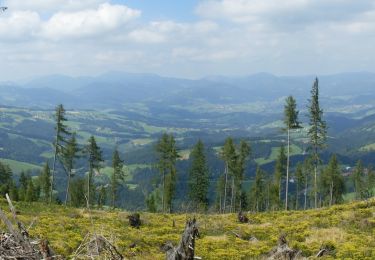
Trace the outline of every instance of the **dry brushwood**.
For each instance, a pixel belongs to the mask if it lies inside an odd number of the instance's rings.
[[[272,260],[292,260],[303,259],[302,255],[301,257],[301,252],[297,250],[289,248],[286,238],[286,234],[281,234],[278,241],[278,246],[271,250],[271,251],[268,255],[267,259]]]
[[[166,254],[166,260],[185,260],[202,259],[195,256],[195,241],[196,237],[199,237],[199,233],[196,220],[194,219],[187,221],[184,232],[182,235],[181,241],[177,247],[174,247],[171,242],[166,243],[162,249]]]
[[[37,240],[31,240],[27,230],[21,221],[18,220],[15,209],[7,193],[6,197],[13,217],[14,222],[16,223],[18,228],[14,228],[12,223],[0,208],[0,218],[7,228],[9,232],[2,232],[0,235],[0,260],[5,259],[23,259],[27,260],[52,259],[57,259],[61,258],[55,255],[53,251],[49,248],[48,241],[44,240],[41,241]]]
[[[248,223],[249,221],[248,217],[241,211],[238,213],[238,221],[241,223]]]
[[[139,213],[135,213],[126,217],[129,219],[129,225],[135,228],[139,228],[141,226],[141,222],[140,215]]]
[[[119,252],[115,246],[107,240],[104,236],[98,235],[91,235],[88,233],[81,244],[76,251],[72,257],[74,259],[103,259],[120,260],[125,259]]]

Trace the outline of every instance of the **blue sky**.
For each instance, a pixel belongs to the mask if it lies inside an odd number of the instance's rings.
[[[1,4],[10,7],[7,11],[0,14],[0,81],[26,78],[49,74],[86,75],[96,75],[112,70],[145,73],[154,73],[168,76],[192,78],[198,78],[210,75],[247,75],[260,72],[266,72],[280,75],[327,74],[351,71],[366,71],[375,72],[375,0],[283,0],[185,0],[180,1],[152,0],[0,0]]]
[[[116,0],[111,3],[119,4],[123,4],[136,9],[142,10],[143,14],[143,19],[147,20],[154,19],[172,19],[180,21],[192,21],[196,19],[196,14],[195,16],[194,10],[197,5],[199,1],[195,0],[182,0],[178,1],[168,0]]]

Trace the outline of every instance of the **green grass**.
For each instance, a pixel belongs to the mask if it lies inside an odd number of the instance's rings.
[[[127,218],[128,212],[94,210],[90,212],[86,210],[53,205],[48,206],[40,203],[15,203],[15,207],[20,212],[19,217],[26,227],[30,226],[29,232],[32,237],[47,239],[56,253],[69,258],[81,243],[88,232],[100,234],[111,240],[121,253],[128,259],[165,259],[165,254],[160,250],[160,246],[169,241],[176,245],[180,240],[186,221],[189,217],[196,217],[199,225],[200,238],[196,240],[196,255],[208,260],[215,259],[258,259],[265,256],[277,243],[278,238],[281,233],[285,233],[290,247],[301,251],[303,256],[313,258],[323,245],[331,245],[335,248],[334,255],[325,259],[375,259],[375,199],[366,202],[358,202],[314,210],[300,211],[253,213],[247,213],[250,220],[250,224],[242,224],[238,223],[236,214],[226,214],[222,215],[214,214],[205,215],[201,214],[161,214],[141,212],[142,225],[140,229],[134,229],[129,226]],[[5,200],[0,199],[0,207],[11,217]],[[255,237],[257,241],[249,241],[249,237]],[[241,235],[243,239],[237,238],[234,233]],[[4,224],[0,223],[0,229],[4,229]],[[135,242],[135,247],[129,248]],[[176,226],[171,226],[174,221]]]
[[[359,148],[359,151],[365,152],[374,151],[375,149],[375,143],[371,143],[373,144],[370,144],[363,146]]]
[[[17,174],[23,171],[34,170],[41,170],[41,166],[36,165],[28,163],[18,161],[7,159],[0,159],[1,162],[7,164],[11,168],[13,173]]]
[[[274,161],[277,159],[280,149],[280,147],[272,147],[271,153],[270,156],[265,158],[265,157],[255,159],[256,163],[260,165],[266,164]],[[303,152],[301,148],[296,145],[292,144],[290,150],[291,153],[290,154],[291,156],[300,154]]]

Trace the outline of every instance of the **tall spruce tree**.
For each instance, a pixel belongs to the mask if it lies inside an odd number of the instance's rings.
[[[365,185],[364,170],[363,165],[361,160],[359,160],[356,165],[356,166],[352,175],[352,180],[354,185],[355,195],[356,199],[361,199],[365,198]]]
[[[234,181],[234,180],[236,172],[237,160],[238,159],[235,146],[232,138],[228,137],[226,140],[224,145],[221,151],[221,156],[225,163],[224,174],[224,194],[222,202],[223,204],[222,209],[223,213],[225,213],[227,208],[228,197],[229,191],[228,193],[228,189],[230,189],[233,195]],[[228,179],[230,177],[232,181],[232,189],[229,188]],[[233,202],[233,199],[230,201]],[[229,206],[232,206],[232,202],[231,205]]]
[[[254,210],[257,212],[264,210],[265,206],[265,185],[265,173],[259,166],[256,171],[255,179],[252,185],[250,192],[250,203],[252,206],[252,210]]]
[[[50,168],[48,162],[46,162],[40,174],[39,179],[41,187],[42,198],[45,202],[49,202],[50,200],[50,196],[51,178],[51,173]]]
[[[288,98],[287,96],[286,103],[284,109],[284,123],[286,128],[287,134],[287,158],[286,173],[285,194],[285,210],[288,210],[288,197],[289,177],[290,155],[290,134],[291,130],[300,128],[300,122],[298,121],[298,117],[299,111],[297,110],[297,106],[296,101],[293,96],[289,96]]]
[[[94,136],[91,136],[88,141],[88,144],[86,148],[86,152],[88,156],[89,170],[87,178],[87,208],[89,208],[95,198],[95,190],[93,177],[95,172],[99,172],[101,167],[102,167],[101,163],[103,162],[102,156],[102,152],[100,148],[97,144]]]
[[[307,206],[308,199],[307,201],[308,197],[309,182],[311,173],[313,170],[312,158],[310,157],[309,157],[304,160],[303,165],[304,181],[305,179],[304,185],[305,183],[304,194],[304,210],[306,210],[308,205]]]
[[[56,169],[56,165],[58,158],[61,154],[68,135],[70,134],[67,128],[66,123],[67,120],[65,116],[66,111],[65,110],[62,104],[61,104],[56,107],[55,114],[55,140],[53,144],[54,148],[54,152],[53,163],[51,181],[50,194],[49,199],[50,197],[50,202],[52,202],[53,196],[54,182]]]
[[[206,160],[204,144],[200,139],[194,147],[190,155],[191,165],[189,173],[189,179],[188,183],[189,189],[189,196],[194,206],[194,210],[206,210],[208,206],[208,199],[209,177],[209,173]]]
[[[241,197],[243,193],[242,186],[245,176],[245,174],[246,164],[251,154],[251,149],[250,144],[243,140],[241,140],[238,151],[237,169],[236,173],[235,186],[235,190],[233,191],[234,197],[233,209],[235,212],[236,208],[236,202],[238,199],[239,203],[239,210],[242,210],[242,201]]]
[[[323,196],[327,198],[329,205],[330,206],[337,203],[341,202],[343,193],[344,193],[345,189],[345,183],[340,171],[336,155],[332,155],[332,157],[331,157],[328,165],[323,172],[322,177],[322,181],[321,181],[323,192]]]
[[[174,137],[165,133],[164,133],[159,140],[156,146],[156,150],[158,158],[157,166],[161,174],[162,180],[161,179],[162,187],[162,211],[164,212],[168,209],[170,213],[172,210],[172,204],[175,193],[176,178],[177,172],[176,167],[176,163],[179,156]]]
[[[370,198],[374,196],[375,182],[375,172],[372,167],[369,167],[367,172],[366,187],[366,194],[367,194],[366,198]]]
[[[303,186],[305,182],[305,176],[303,171],[303,167],[302,163],[298,163],[296,167],[295,177],[296,189],[296,196],[295,209],[298,210],[299,206],[299,197],[300,191]]]
[[[7,165],[0,162],[0,193],[3,197],[6,193],[9,193],[10,187],[12,183],[12,179],[13,175],[11,168]]]
[[[69,198],[69,191],[71,180],[71,179],[74,175],[74,167],[75,161],[79,156],[80,149],[77,142],[76,137],[76,133],[73,133],[70,138],[67,142],[65,147],[62,150],[61,162],[64,168],[65,172],[67,176],[66,193],[65,200],[64,204],[67,205]]]
[[[113,170],[111,178],[111,203],[113,208],[117,207],[116,206],[116,202],[118,194],[118,188],[120,184],[120,181],[123,181],[125,176],[124,177],[124,173],[123,169],[124,163],[122,159],[120,158],[120,154],[117,148],[115,148],[112,158],[112,166]]]
[[[326,147],[327,129],[326,123],[323,119],[323,111],[320,107],[319,96],[319,83],[318,78],[316,78],[312,87],[311,94],[311,98],[309,101],[310,104],[308,108],[309,112],[309,124],[310,126],[308,132],[310,146],[310,150],[313,161],[314,167],[314,204],[316,209],[318,205],[318,195],[317,193],[318,189],[317,184],[318,166],[320,162],[319,154],[320,150]]]
[[[278,195],[278,208],[281,207],[282,199],[282,184],[283,180],[286,176],[286,166],[287,158],[285,152],[285,147],[282,145],[279,150],[279,152],[278,156],[276,160],[275,167],[274,175],[276,186],[275,188]]]

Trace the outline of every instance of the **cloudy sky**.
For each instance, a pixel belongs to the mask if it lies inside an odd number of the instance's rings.
[[[0,5],[9,7],[7,11],[0,13],[0,80],[16,80],[45,74],[92,75],[98,74],[111,70],[118,70],[130,72],[148,72],[171,76],[195,78],[210,75],[245,75],[261,72],[267,72],[282,75],[323,74],[351,71],[375,71],[375,0],[183,0],[179,1],[163,0],[0,0]]]

